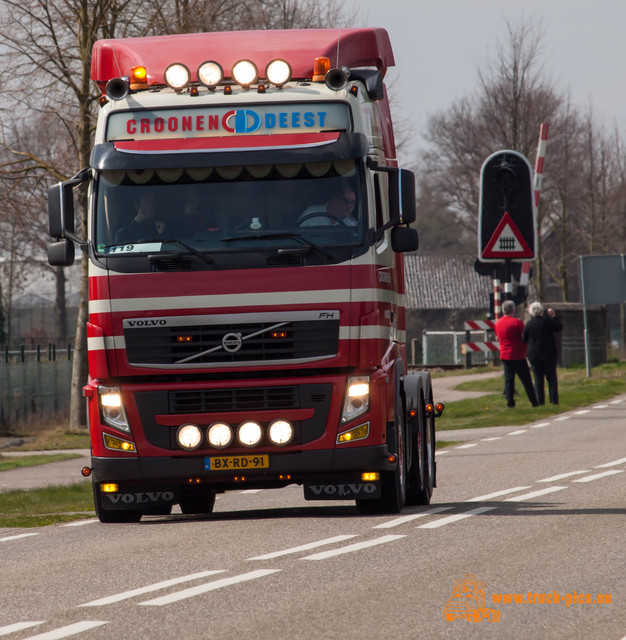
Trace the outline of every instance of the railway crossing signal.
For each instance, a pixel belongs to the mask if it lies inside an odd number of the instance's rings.
[[[527,159],[520,153],[510,150],[495,152],[484,162],[481,172],[481,181],[478,238],[478,260],[482,262],[518,262],[534,260],[536,256],[537,234],[532,169]]]

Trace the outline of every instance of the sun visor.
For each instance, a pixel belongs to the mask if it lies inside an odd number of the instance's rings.
[[[236,148],[227,144],[210,148],[195,148],[195,144],[188,139],[160,141],[119,141],[96,145],[92,151],[91,166],[98,171],[107,170],[250,165],[260,165],[286,163],[317,162],[352,159],[365,157],[369,150],[367,138],[363,133],[326,132],[315,134],[262,136],[240,136],[236,138]]]

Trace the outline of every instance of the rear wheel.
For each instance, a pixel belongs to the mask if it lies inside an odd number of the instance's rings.
[[[430,503],[435,481],[435,471],[434,454],[435,448],[434,425],[434,417],[426,415],[424,401],[420,394],[420,419],[419,432],[413,435],[413,462],[409,475],[409,490],[407,494],[407,505],[426,505]]]
[[[418,400],[420,409],[414,419],[417,420],[417,428],[413,425],[408,435],[411,440],[411,463],[407,473],[407,489],[406,504],[411,506],[425,504],[422,493],[424,485],[425,467],[424,426],[425,415],[423,409],[423,400],[421,392]]]
[[[98,518],[101,523],[136,523],[140,521],[143,514],[143,512],[139,510],[108,510],[103,508],[101,492],[98,484],[93,483],[92,486],[93,490],[94,504],[95,511]]]
[[[428,501],[423,504],[428,504],[432,495],[433,490],[436,485],[435,446],[436,448],[435,433],[435,419],[432,413],[425,418],[425,454],[426,458],[425,469],[425,477],[424,490],[428,497]]]

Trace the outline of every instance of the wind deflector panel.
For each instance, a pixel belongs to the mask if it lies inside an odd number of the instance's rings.
[[[336,140],[313,146],[272,148],[268,139],[269,148],[253,149],[202,151],[171,153],[153,153],[121,151],[115,147],[116,143],[104,143],[95,146],[92,153],[91,166],[98,171],[107,170],[117,170],[163,168],[278,164],[284,163],[327,162],[335,160],[353,159],[365,157],[368,152],[368,144],[366,136],[360,133],[344,133],[336,134]]]

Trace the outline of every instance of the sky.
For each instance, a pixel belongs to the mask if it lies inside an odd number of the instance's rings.
[[[384,27],[389,33],[397,67],[388,76],[395,81],[392,87],[394,113],[409,121],[418,135],[414,146],[419,146],[419,138],[427,124],[427,116],[450,107],[454,101],[477,92],[478,67],[496,59],[497,43],[507,44],[506,21],[514,27],[531,18],[543,30],[543,60],[546,74],[554,80],[556,89],[570,92],[573,104],[585,111],[591,105],[596,117],[609,127],[619,126],[622,131],[626,124],[626,2],[622,0],[345,0],[345,9],[357,8],[360,16],[354,26]]]

